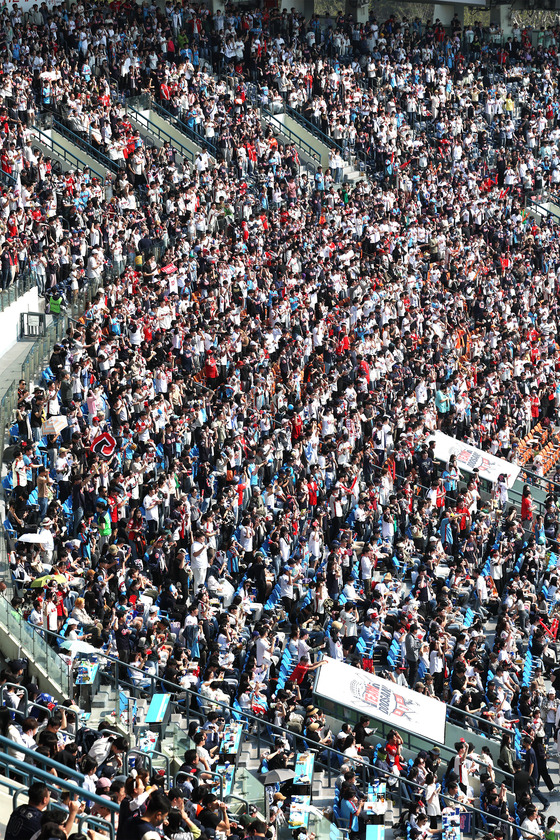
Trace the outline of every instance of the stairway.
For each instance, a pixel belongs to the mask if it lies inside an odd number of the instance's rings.
[[[66,172],[70,169],[76,169],[83,170],[87,165],[93,176],[104,182],[108,173],[108,169],[81,150],[52,128],[41,128],[36,125],[31,127],[30,132],[33,138],[35,148],[39,149],[44,155],[55,159],[60,163],[62,171]]]
[[[289,107],[285,107],[284,112],[276,116],[291,130],[298,133],[305,141],[312,143],[321,150],[323,172],[329,164],[329,151],[337,148],[345,162],[342,181],[353,185],[362,178],[363,174],[358,167],[356,162],[349,160],[347,155],[339,144],[311,123],[300,113]]]
[[[131,123],[138,132],[145,142],[158,148],[167,142],[187,160],[192,163],[198,154],[203,151],[202,138],[200,144],[196,144],[167,120],[150,107],[135,108],[128,100],[126,105],[129,118]],[[215,159],[212,159],[210,165],[215,165]]]

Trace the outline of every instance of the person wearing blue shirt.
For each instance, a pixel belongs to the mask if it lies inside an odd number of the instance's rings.
[[[343,828],[347,826],[350,830],[350,839],[359,833],[359,816],[362,810],[364,801],[358,799],[352,791],[349,791],[342,796],[340,803],[340,814]]]
[[[376,631],[372,625],[372,620],[371,616],[366,616],[364,623],[361,629],[360,636],[368,646],[369,645],[373,644],[376,639],[377,635]]]
[[[445,470],[443,471],[442,476],[446,493],[453,498],[456,498],[458,487],[458,482],[460,478],[460,473],[456,465],[456,458],[453,454],[450,458]]]
[[[449,413],[451,406],[451,399],[449,395],[447,384],[442,384],[440,388],[436,391],[435,402],[438,418],[438,428],[441,428],[442,423]]]

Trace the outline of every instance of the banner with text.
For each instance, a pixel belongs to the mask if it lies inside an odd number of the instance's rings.
[[[420,694],[410,689],[368,673],[345,663],[325,657],[325,664],[319,668],[315,688],[315,694],[375,719],[388,723],[396,729],[403,729],[438,743],[445,743],[446,704]]]
[[[508,488],[512,487],[520,472],[520,467],[510,463],[487,452],[437,431],[430,436],[429,441],[435,440],[435,456],[438,461],[447,463],[451,455],[455,455],[459,470],[469,473],[473,472],[475,468],[479,470],[480,477],[495,483],[500,475],[504,474],[507,478]]]

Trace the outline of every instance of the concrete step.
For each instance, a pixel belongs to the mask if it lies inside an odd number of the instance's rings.
[[[100,691],[93,697],[92,702],[92,708],[103,709],[111,709],[109,694],[105,692]]]

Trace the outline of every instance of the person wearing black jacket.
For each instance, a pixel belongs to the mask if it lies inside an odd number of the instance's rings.
[[[182,595],[183,600],[186,602],[188,595],[190,576],[185,562],[186,558],[186,549],[182,548],[178,548],[174,560],[171,565],[171,569],[170,578],[171,578]]]
[[[64,369],[67,352],[60,344],[55,344],[49,361],[49,365],[55,377],[59,378]]]
[[[43,812],[47,809],[50,801],[50,792],[43,782],[35,782],[28,788],[28,803],[21,805],[12,812],[6,828],[5,840],[28,840],[40,831]]]
[[[130,662],[132,651],[134,650],[136,641],[134,632],[126,623],[126,616],[122,614],[118,616],[118,622],[114,632],[116,645],[120,662],[120,669],[123,679],[126,678],[126,665]]]
[[[257,601],[264,604],[266,602],[270,589],[266,576],[266,569],[264,559],[264,555],[261,551],[257,551],[254,557],[254,561],[248,570],[247,575],[248,579],[254,580],[257,591]]]
[[[543,737],[538,735],[534,738],[533,747],[536,756],[538,777],[543,779],[549,791],[554,790],[554,784],[550,776],[547,765],[546,749]]]
[[[158,830],[165,820],[171,809],[171,802],[167,796],[162,792],[156,791],[151,794],[147,802],[145,814],[141,817],[139,813],[125,821],[123,825],[119,824],[118,836],[120,840],[152,840],[161,836]]]
[[[513,764],[514,774],[513,787],[516,801],[520,802],[524,796],[528,795],[532,797],[533,795],[547,808],[549,804],[547,799],[539,792],[534,778],[529,770],[522,768],[521,762],[515,760]]]
[[[66,744],[63,750],[57,753],[57,761],[62,764],[70,770],[74,771],[78,770],[77,762],[78,756],[78,746],[73,742]],[[61,775],[65,778],[69,778],[60,771],[59,770],[59,775]]]

